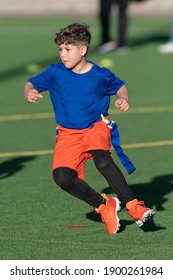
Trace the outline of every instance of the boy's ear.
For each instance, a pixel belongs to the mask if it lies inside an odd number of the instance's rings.
[[[86,55],[87,51],[87,46],[86,45],[82,45],[81,48],[81,55],[84,56]]]

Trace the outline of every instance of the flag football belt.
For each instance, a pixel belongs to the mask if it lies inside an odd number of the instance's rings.
[[[113,121],[112,120],[108,120],[102,115],[101,114],[102,120],[102,121],[106,123],[108,127],[111,131],[111,142],[113,147],[121,162],[128,173],[129,174],[130,174],[136,170],[135,166],[133,164],[126,155],[125,155],[123,150],[121,146],[120,145],[120,138],[117,124]]]

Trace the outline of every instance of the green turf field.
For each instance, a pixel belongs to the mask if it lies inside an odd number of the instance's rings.
[[[161,55],[157,53],[157,46],[167,40],[169,31],[169,19],[131,19],[129,26],[129,36],[130,52],[125,55],[119,55],[112,52],[103,56],[96,52],[96,47],[99,42],[99,30],[98,21],[93,18],[25,18],[0,18],[0,37],[1,60],[0,67],[0,149],[0,259],[33,260],[74,260],[78,259],[87,260],[101,260],[172,259],[173,255],[172,243],[173,229],[173,162],[172,158],[173,140],[173,131],[172,127],[173,115],[173,81],[172,77],[173,55]],[[153,221],[148,222],[143,229],[139,229],[123,207],[119,214],[122,227],[120,232],[114,235],[108,235],[105,230],[105,225],[101,223],[99,218],[88,205],[75,199],[59,189],[53,181],[51,171],[52,154],[55,141],[55,123],[48,94],[44,92],[44,99],[38,104],[28,104],[23,97],[23,86],[27,78],[48,66],[59,61],[57,46],[53,42],[54,32],[61,27],[76,21],[89,23],[93,36],[92,43],[88,58],[99,64],[102,58],[108,58],[114,61],[110,69],[127,82],[130,93],[131,101],[131,112],[119,114],[114,107],[114,97],[111,104],[110,115],[118,123],[121,134],[121,142],[126,152],[137,167],[136,172],[130,176],[125,174],[131,188],[139,199],[145,200],[146,204],[156,211]],[[104,180],[96,170],[92,162],[87,162],[86,179],[97,191],[113,195]],[[37,64],[39,69],[29,69],[32,64]],[[121,169],[121,166],[113,151],[113,157]],[[66,227],[76,225],[83,226],[80,228]]]

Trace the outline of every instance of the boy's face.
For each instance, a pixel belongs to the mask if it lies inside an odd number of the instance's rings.
[[[59,47],[60,53],[60,57],[66,68],[70,69],[74,69],[77,65],[79,65],[86,53],[87,49],[87,47],[83,45],[79,45],[65,44],[61,44]]]

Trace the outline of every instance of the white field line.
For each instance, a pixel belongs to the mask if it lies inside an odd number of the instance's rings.
[[[24,120],[39,119],[47,119],[52,118],[54,117],[52,113],[39,113],[35,114],[26,114],[12,115],[0,116],[0,120],[1,122],[8,121],[20,121]]]
[[[165,146],[169,146],[173,145],[173,140],[169,140],[167,141],[162,141],[152,142],[140,143],[128,144],[122,145],[122,148],[125,149],[130,149],[147,148],[151,148]],[[0,153],[0,158],[10,157],[27,156],[32,156],[49,155],[53,154],[53,150],[42,150],[38,151],[30,151],[16,152],[12,152]]]
[[[54,117],[52,113],[40,113],[36,114],[28,114],[0,116],[0,120],[1,122],[8,121],[17,121],[35,119],[45,119],[52,118]],[[146,148],[153,147],[168,146],[173,145],[173,140],[166,140],[164,141],[151,142],[128,144],[122,145],[123,149],[129,149]],[[167,112],[173,112],[173,106],[164,106],[160,107],[146,107],[132,108],[128,113],[146,113]],[[40,151],[32,151],[14,152],[0,153],[0,157],[10,157],[21,156],[42,155],[48,155],[53,154],[53,150],[42,150]],[[115,114],[119,113],[116,110],[112,109],[108,111],[111,114]]]
[[[41,151],[30,151],[16,152],[12,152],[0,153],[0,157],[12,157],[27,156],[31,156],[44,155],[48,155],[53,154],[53,150],[43,150]]]
[[[35,119],[47,119],[52,118],[54,117],[53,113],[39,113],[37,114],[28,114],[10,115],[5,115],[0,116],[0,122],[9,121],[17,121]],[[173,112],[173,106],[162,106],[160,107],[146,107],[132,108],[125,114],[124,115],[129,114],[144,113],[156,113],[169,112]],[[115,109],[111,109],[109,110],[109,114],[113,115],[120,114],[124,114],[121,112],[117,111],[116,107]]]
[[[131,108],[127,113],[127,114],[142,113],[156,113],[169,112],[173,112],[173,106],[160,106],[156,107],[145,107]],[[123,114],[122,112],[118,111],[115,109],[110,109],[109,112],[109,114]]]

